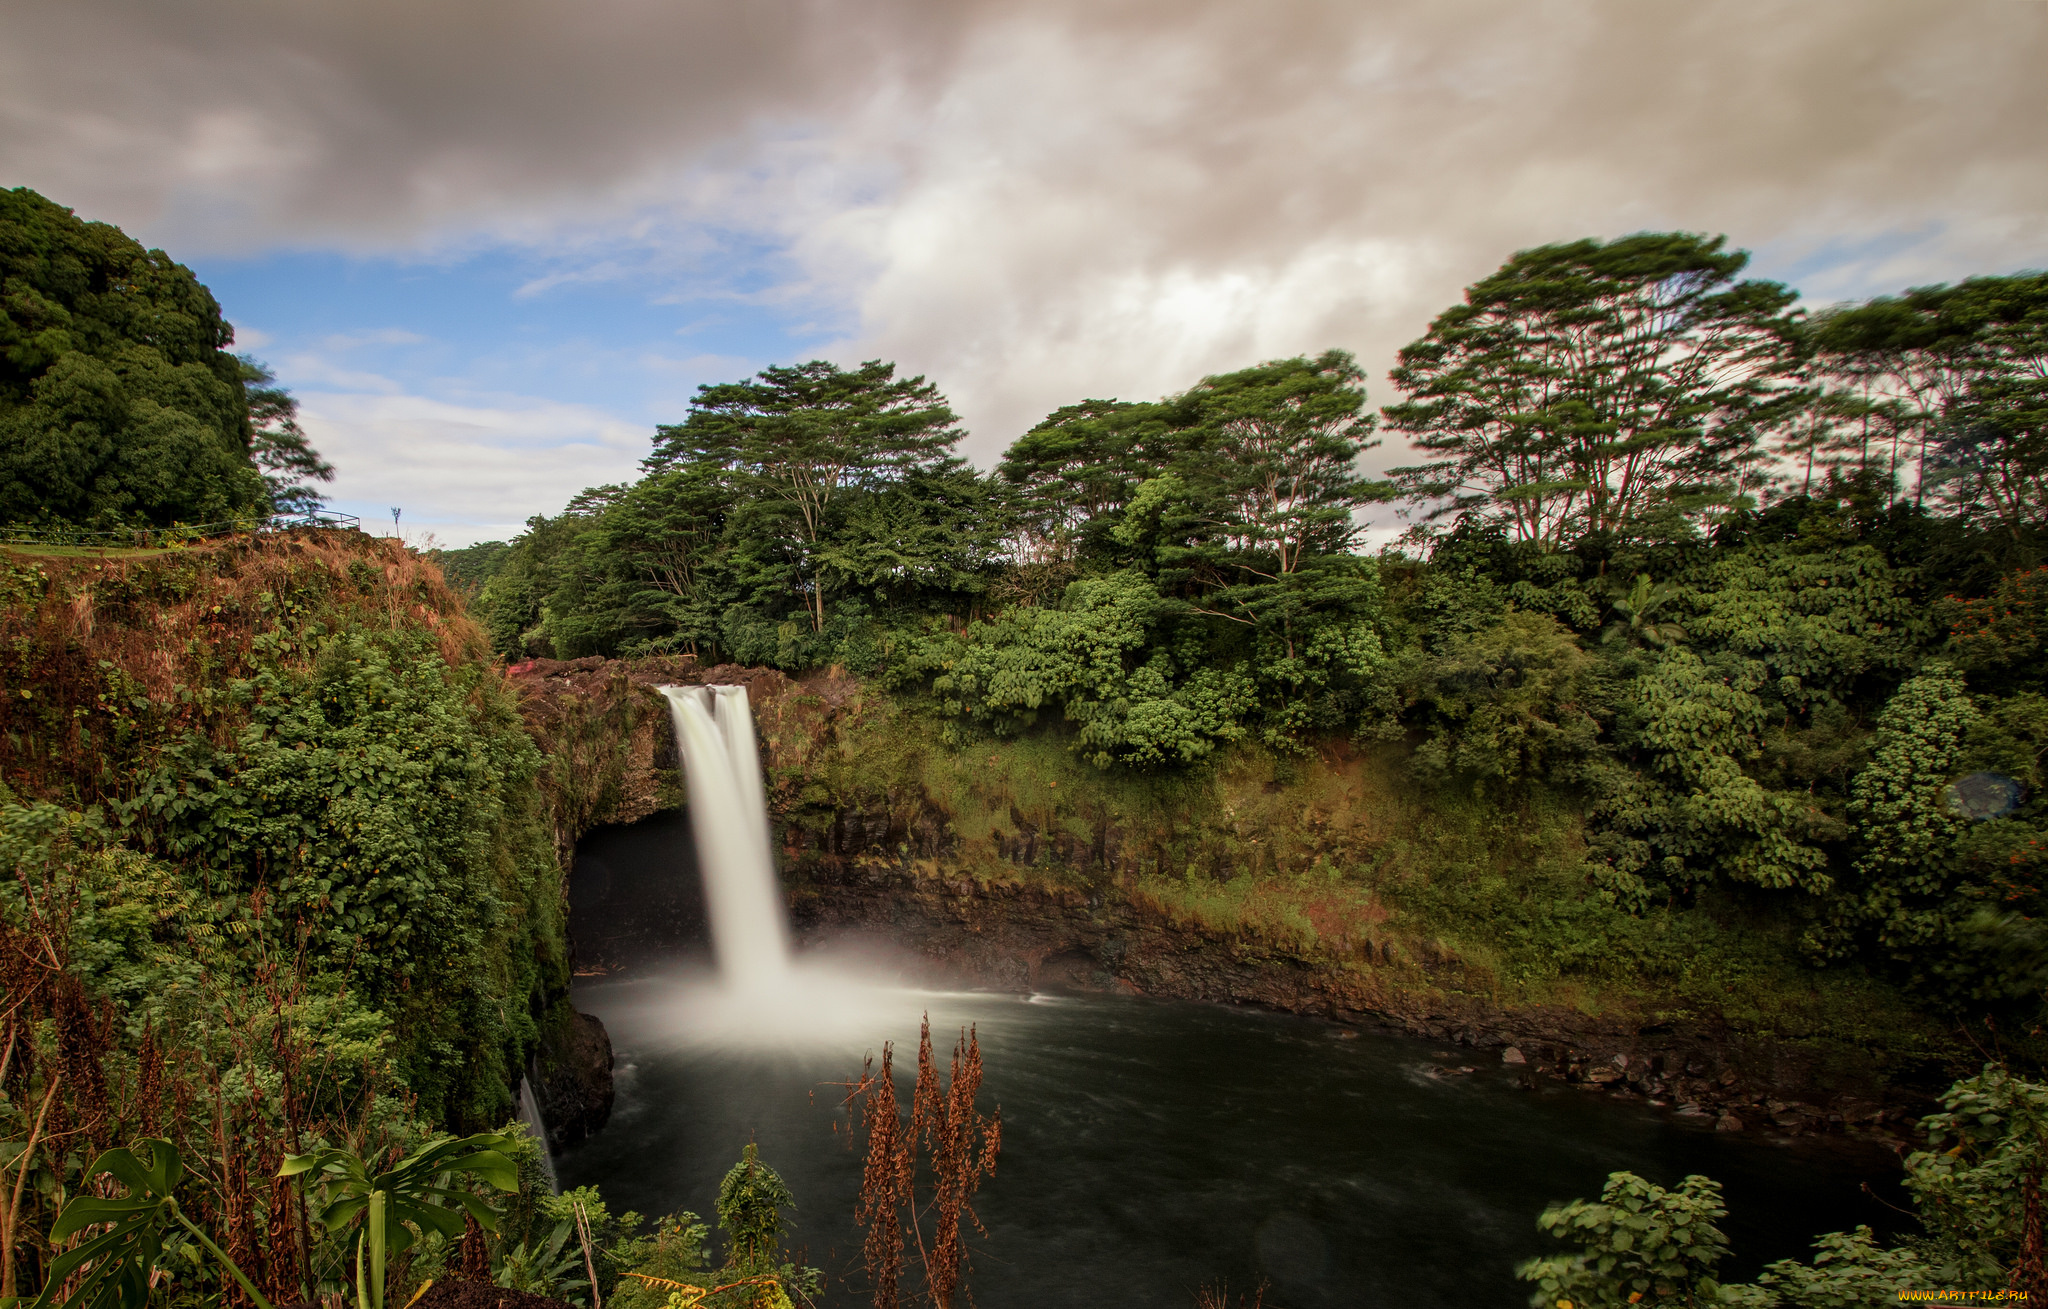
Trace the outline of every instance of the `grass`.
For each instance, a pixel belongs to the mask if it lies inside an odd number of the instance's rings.
[[[191,547],[125,548],[31,544],[0,542],[0,549],[11,555],[28,557],[69,558],[103,558],[130,559],[162,555]]]

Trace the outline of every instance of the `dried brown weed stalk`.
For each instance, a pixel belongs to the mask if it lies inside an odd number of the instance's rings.
[[[921,1023],[917,1076],[908,1124],[899,1113],[893,1071],[893,1045],[884,1044],[879,1073],[866,1061],[858,1079],[846,1083],[845,1107],[866,1134],[866,1156],[855,1219],[865,1230],[863,1257],[873,1283],[875,1309],[898,1309],[904,1296],[903,1277],[906,1247],[914,1243],[924,1276],[921,1300],[939,1309],[951,1309],[962,1291],[968,1266],[961,1224],[963,1215],[985,1238],[987,1234],[970,1202],[983,1179],[993,1174],[1001,1145],[1000,1109],[986,1116],[975,1107],[983,1075],[977,1036],[973,1028],[961,1032],[943,1083],[933,1053],[928,1014]]]

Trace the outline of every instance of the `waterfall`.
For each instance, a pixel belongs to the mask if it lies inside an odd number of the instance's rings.
[[[780,885],[775,871],[758,748],[746,688],[738,686],[695,687],[669,686],[659,688],[670,704],[672,722],[688,788],[690,821],[701,869],[720,972],[728,985],[742,991],[767,991],[787,979],[790,952]]]
[[[525,1125],[539,1147],[542,1169],[550,1194],[560,1193],[545,1125],[532,1089],[533,1078],[529,1075],[521,1079],[519,1098],[519,1121]]]

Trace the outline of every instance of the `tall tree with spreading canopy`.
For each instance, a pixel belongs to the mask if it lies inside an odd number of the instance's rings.
[[[1360,530],[1353,513],[1380,496],[1380,486],[1365,479],[1356,466],[1359,454],[1375,445],[1372,417],[1364,412],[1363,375],[1350,354],[1334,349],[1316,358],[1287,359],[1206,378],[1178,401],[1191,419],[1169,469],[1188,491],[1183,524],[1196,552],[1188,562],[1222,582],[1229,572],[1272,581],[1300,572],[1310,557],[1347,551]]]
[[[270,492],[258,463],[245,363],[227,351],[233,335],[213,297],[189,270],[160,251],[149,251],[111,225],[86,221],[27,188],[0,191],[0,520],[169,525],[226,520],[268,512]],[[325,466],[301,443],[305,473]],[[266,428],[282,435],[275,413],[266,416]]]
[[[1026,564],[1069,564],[1103,543],[1099,538],[1128,502],[1140,483],[1160,471],[1161,443],[1168,426],[1169,407],[1158,404],[1090,399],[1055,410],[1010,446],[997,469],[997,476],[1016,491],[1020,499],[1019,558]]]
[[[1872,417],[1847,431],[1858,435],[1874,420],[1884,431],[1890,481],[1910,465],[1916,502],[1932,496],[1959,516],[1994,527],[2016,541],[2048,520],[2048,273],[1971,278],[1959,284],[1919,288],[1819,315],[1810,329],[1823,369],[1837,389],[1837,408]]]
[[[1365,597],[1357,570],[1345,565],[1360,529],[1356,511],[1383,496],[1384,486],[1362,476],[1357,457],[1374,444],[1361,373],[1351,355],[1334,349],[1315,358],[1297,357],[1211,377],[1169,403],[1174,427],[1161,444],[1167,451],[1166,471],[1138,487],[1116,532],[1128,546],[1149,546],[1163,588],[1183,595],[1198,613],[1261,630],[1279,642],[1285,659],[1293,659],[1321,613]]]
[[[873,360],[847,371],[825,361],[770,367],[748,381],[701,386],[684,424],[660,427],[648,468],[655,472],[706,460],[726,466],[779,510],[815,632],[823,629],[832,579],[827,550],[834,510],[849,491],[883,487],[912,473],[938,469],[961,434],[957,418],[935,386],[918,377],[897,379],[894,364]]]
[[[1435,320],[1426,336],[1403,349],[1391,377],[1407,399],[1384,410],[1389,427],[1408,435],[1427,461],[1392,472],[1403,491],[1432,506],[1431,518],[1470,511],[1505,523],[1512,538],[1555,549],[1596,534],[1637,535],[1650,530],[1652,517],[1735,503],[1759,486],[1766,434],[1792,419],[1805,400],[1791,291],[1773,281],[1737,280],[1749,256],[1724,249],[1725,239],[1668,232],[1547,246],[1519,253]]]

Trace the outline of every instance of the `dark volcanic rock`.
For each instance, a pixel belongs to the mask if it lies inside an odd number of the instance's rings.
[[[1715,1107],[1753,1104],[1763,1097],[1823,1105],[1887,1100],[1923,1112],[1927,1097],[1889,1081],[1875,1064],[1842,1051],[1739,1033],[1713,1021],[1685,1024],[1540,1006],[1503,1011],[1464,982],[1456,961],[1441,961],[1421,976],[1308,956],[1247,937],[1210,934],[1106,888],[1065,888],[918,875],[914,867],[874,859],[811,859],[791,903],[800,934],[813,939],[865,937],[915,952],[931,979],[1000,989],[1117,991],[1255,1006],[1491,1050],[1516,1049],[1531,1076],[1549,1074],[1586,1087],[1683,1095],[1685,1102]],[[1841,1129],[1841,1117],[1806,1111],[1816,1130]],[[1666,1070],[1699,1070],[1682,1081]]]
[[[555,1012],[567,1014],[547,1025],[536,1059],[535,1099],[546,1127],[550,1150],[557,1150],[579,1141],[602,1128],[608,1120],[614,1101],[613,1052],[608,1033],[599,1019],[564,1005]]]

